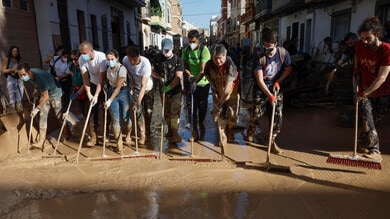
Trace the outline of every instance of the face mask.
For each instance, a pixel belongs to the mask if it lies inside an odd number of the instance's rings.
[[[26,82],[30,80],[30,76],[28,75],[22,78],[22,80]]]
[[[114,67],[116,64],[116,60],[111,60],[107,62],[109,67]]]
[[[172,50],[169,50],[166,54],[164,51],[164,56],[168,58],[172,56],[173,53]]]
[[[270,55],[274,48],[264,48],[263,50],[265,55],[268,56]]]
[[[191,43],[190,46],[192,50],[195,50],[198,46],[198,44],[196,43]]]
[[[90,60],[90,58],[89,54],[82,54],[81,57],[85,62],[86,60],[86,62]]]
[[[63,62],[66,63],[67,63],[68,59],[69,58],[63,58]]]

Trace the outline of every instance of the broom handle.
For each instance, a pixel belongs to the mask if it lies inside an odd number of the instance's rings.
[[[103,146],[102,157],[105,157],[106,155],[105,151],[106,149],[106,139],[107,129],[106,131],[107,127],[107,110],[108,109],[104,108],[104,125],[103,130],[104,128],[103,133]],[[104,88],[103,90],[105,98],[105,102],[107,102],[107,92]]]
[[[353,156],[356,156],[357,154],[357,146],[358,130],[358,113],[359,103],[360,102],[356,101],[355,106],[355,125],[354,142],[354,149]],[[359,87],[356,83],[356,93],[360,92],[359,91]]]
[[[269,163],[269,159],[271,150],[272,140],[273,130],[275,113],[276,109],[276,104],[274,101],[272,104],[272,110],[271,121],[269,135],[269,139],[267,151],[267,158],[266,162]],[[276,98],[276,91],[274,91],[274,94]]]
[[[163,143],[164,127],[164,115],[165,99],[165,92],[163,92],[162,95],[162,108],[161,112],[162,116],[161,121],[161,128],[160,149],[159,159],[161,159],[162,153]]]

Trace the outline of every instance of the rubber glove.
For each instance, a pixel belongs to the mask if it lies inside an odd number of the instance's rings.
[[[277,92],[278,94],[280,90],[280,85],[278,80],[276,81],[275,82],[273,86],[273,90]]]
[[[31,112],[30,116],[32,117],[32,118],[36,116],[40,110],[40,108],[39,110],[36,106]]]
[[[168,85],[163,87],[162,86],[162,91],[165,93],[171,90],[172,89],[170,85]]]
[[[271,105],[274,103],[276,103],[277,99],[276,100],[276,96],[272,95],[269,97],[269,101]]]
[[[192,82],[191,88],[192,92],[195,92],[197,85],[197,83],[196,82]]]
[[[98,102],[98,96],[96,95],[94,96],[93,96],[90,102],[93,106]]]
[[[78,97],[79,96],[79,92],[77,91],[71,95],[70,98],[72,100],[76,100]]]
[[[109,99],[105,102],[104,106],[104,110],[105,108],[107,110],[110,106],[112,102],[112,101],[113,100]]]

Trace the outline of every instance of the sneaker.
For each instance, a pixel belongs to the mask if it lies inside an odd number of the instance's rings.
[[[380,151],[377,149],[371,149],[368,153],[363,155],[363,157],[378,161],[381,161],[382,159],[382,157]]]

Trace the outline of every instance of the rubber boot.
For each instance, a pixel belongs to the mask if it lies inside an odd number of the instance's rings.
[[[113,136],[114,134],[115,141],[117,145],[117,149],[120,154],[122,154],[123,150],[123,147],[122,134],[120,129],[114,129],[113,132]]]
[[[253,142],[253,140],[256,128],[255,130],[255,126],[253,126],[250,124],[247,130],[247,133],[246,140],[250,142]]]
[[[271,146],[271,153],[276,154],[283,154],[283,152],[280,148],[276,143],[274,139],[273,140]]]
[[[125,134],[125,139],[124,143],[129,146],[131,145],[132,139],[131,141],[131,136],[132,126],[128,126],[127,128],[126,126],[125,132],[126,136]]]
[[[182,141],[181,137],[178,135],[178,131],[177,129],[173,129],[171,130],[172,136],[169,140],[170,143],[178,143]]]
[[[96,145],[97,141],[96,129],[95,128],[91,123],[88,124],[88,128],[90,131],[90,138],[88,142],[87,141],[87,146],[91,147]]]
[[[139,145],[145,145],[146,141],[146,138],[145,131],[140,131],[140,137],[139,142],[138,140]]]
[[[36,148],[40,148],[43,152],[44,146],[44,145],[46,138],[46,133],[47,129],[41,128],[39,130],[39,136],[38,141],[32,144],[31,146],[35,147]]]
[[[234,141],[234,132],[232,128],[227,127],[227,142],[229,143],[233,143]]]

